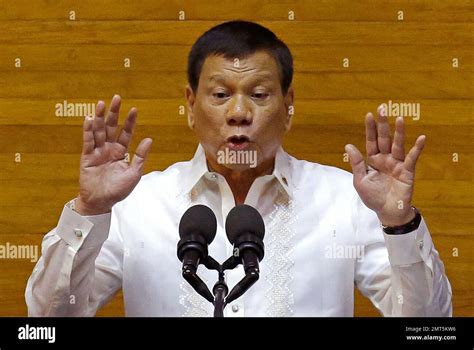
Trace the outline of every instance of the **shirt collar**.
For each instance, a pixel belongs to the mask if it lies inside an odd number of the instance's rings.
[[[212,173],[208,170],[207,162],[204,150],[201,144],[199,144],[195,153],[190,162],[190,169],[183,179],[183,189],[186,193],[190,192],[206,174],[212,176]],[[295,187],[291,182],[290,173],[291,168],[290,167],[291,158],[280,145],[275,157],[275,164],[273,173],[270,175],[276,178],[283,189],[292,199]]]
[[[274,169],[273,174],[289,197],[292,198],[294,193],[295,187],[291,177],[291,158],[288,153],[285,152],[281,146],[280,146],[276,154],[275,161],[275,165]]]
[[[207,162],[204,150],[201,144],[199,144],[195,153],[193,157],[190,162],[190,168],[188,173],[184,174],[183,183],[183,190],[187,193],[191,191],[196,185],[204,175],[209,173],[209,170],[207,166]]]

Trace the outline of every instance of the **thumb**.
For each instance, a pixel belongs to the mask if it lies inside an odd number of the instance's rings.
[[[133,158],[130,166],[141,174],[143,170],[145,161],[151,148],[152,140],[151,138],[144,138],[137,147]]]
[[[362,180],[362,179],[367,173],[367,168],[365,162],[361,153],[354,145],[350,144],[345,146],[346,153],[348,153],[351,166],[354,177],[354,182],[357,183]]]

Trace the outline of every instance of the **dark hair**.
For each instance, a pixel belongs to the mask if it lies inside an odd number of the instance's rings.
[[[286,44],[276,37],[274,33],[268,29],[256,23],[239,20],[222,23],[210,29],[198,38],[194,44],[189,54],[187,71],[189,84],[194,92],[198,90],[199,79],[204,61],[209,55],[222,55],[229,59],[246,57],[260,50],[268,51],[276,61],[280,69],[280,81],[283,94],[285,96],[292,81],[293,73],[293,60],[289,49]]]

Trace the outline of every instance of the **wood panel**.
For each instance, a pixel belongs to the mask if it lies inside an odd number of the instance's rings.
[[[186,20],[230,20],[237,17],[255,20],[269,20],[288,19],[288,11],[293,11],[297,21],[349,21],[353,22],[382,21],[398,21],[398,11],[403,10],[406,20],[414,22],[471,22],[473,17],[470,0],[462,0],[442,2],[438,1],[425,1],[397,0],[388,2],[352,0],[336,0],[323,3],[316,1],[300,1],[282,0],[275,2],[270,1],[248,0],[244,1],[222,0],[217,7],[213,1],[179,0],[150,0],[140,1],[139,7],[134,1],[120,0],[102,0],[100,6],[93,0],[52,2],[45,0],[19,0],[15,1],[16,6],[12,6],[8,0],[1,0],[0,5],[6,4],[10,6],[0,6],[4,9],[0,14],[0,20],[56,20],[67,19],[71,10],[76,11],[77,20],[107,21],[111,19],[120,20],[177,20],[180,11],[184,11]]]
[[[162,0],[111,0],[97,1],[0,0],[0,184],[0,244],[11,243],[40,245],[42,236],[55,226],[63,204],[77,194],[77,171],[80,151],[82,115],[67,117],[56,116],[56,104],[65,102],[94,104],[99,98],[108,102],[114,93],[120,93],[124,99],[123,111],[135,106],[139,109],[139,123],[132,150],[141,137],[152,136],[155,142],[145,171],[162,170],[174,162],[188,159],[193,155],[197,142],[195,135],[187,128],[184,96],[186,60],[190,47],[199,35],[221,21],[239,18],[254,20],[270,28],[288,44],[294,56],[295,115],[292,128],[283,145],[295,157],[350,170],[349,164],[344,161],[344,145],[351,142],[363,150],[365,113],[388,101],[420,104],[420,120],[406,119],[409,145],[419,133],[427,135],[427,144],[417,170],[417,182],[414,201],[425,217],[453,288],[454,315],[473,316],[474,270],[472,258],[474,215],[473,156],[473,5],[471,0],[441,1],[396,0],[385,2],[371,0],[297,1],[222,0],[217,7],[214,1]],[[25,316],[24,289],[34,263],[24,260],[1,260],[0,265],[0,316]],[[378,316],[377,310],[356,291],[355,315],[360,316]],[[122,293],[111,302],[97,316],[123,316]],[[130,68],[124,68],[124,58],[130,58]],[[76,20],[69,20],[70,11],[75,11]],[[343,67],[343,58],[349,58],[349,67]],[[21,58],[21,67],[14,66],[17,58]],[[289,20],[289,11],[293,11],[295,20]],[[453,58],[458,59],[458,67],[453,67]],[[399,20],[399,11],[403,11],[403,20]]]
[[[388,100],[405,99],[411,101],[419,99],[469,99],[473,97],[472,75],[460,71],[448,72],[413,72],[409,74],[401,72],[360,72],[350,73],[346,72],[334,73],[295,73],[293,85],[298,98],[329,99],[384,99]],[[62,100],[70,98],[96,98],[99,90],[103,96],[112,96],[118,92],[125,98],[152,98],[156,96],[167,98],[179,98],[184,96],[184,89],[186,82],[184,73],[168,72],[112,72],[19,72],[0,72],[0,98],[40,98],[46,96]],[[417,84],[413,85],[414,80]]]
[[[360,99],[356,100],[332,99],[301,99],[297,96],[295,102],[295,114],[293,118],[293,125],[317,125],[360,126],[364,119],[365,114],[369,111],[375,112],[377,107],[382,103],[388,103],[389,100]],[[0,98],[0,127],[7,125],[82,125],[84,115],[66,116],[56,116],[57,104],[95,104],[100,97],[108,104],[111,96],[102,95],[92,99],[62,98],[64,99],[40,99]],[[127,111],[134,105],[138,110],[138,125],[157,125],[164,126],[173,125],[182,127],[187,125],[186,116],[186,104],[184,97],[173,99],[160,98],[152,99],[124,99],[122,103],[121,122],[125,119]],[[416,103],[420,103],[420,116],[418,120],[408,117],[404,119],[411,130],[411,125],[464,126],[474,124],[472,104],[468,103],[464,100],[430,99],[416,99]],[[400,101],[394,99],[393,102]]]
[[[15,31],[11,30],[11,23],[7,21],[0,21],[0,32],[4,33],[0,39],[0,44],[131,44],[192,45],[198,37],[212,26],[219,24],[219,21],[165,21],[167,22],[134,20],[126,21],[56,21],[52,20],[38,21],[17,20],[15,24]],[[270,29],[289,45],[325,45],[329,44],[350,45],[377,45],[389,43],[395,47],[399,45],[435,46],[442,45],[459,45],[472,44],[472,23],[438,23],[404,22],[404,24],[387,22],[366,22],[362,23],[346,22],[300,22],[287,21],[257,21]]]
[[[119,71],[124,70],[124,58],[130,58],[130,66],[126,71],[165,72],[175,72],[184,73],[189,49],[187,46],[150,44],[142,45],[124,44],[120,45],[102,44],[98,45],[30,44],[4,44],[0,53],[0,71],[15,71],[19,69],[14,65],[14,58],[22,58],[21,71]],[[385,44],[381,45],[361,45],[345,47],[337,45],[312,45],[296,46],[291,50],[294,58],[294,67],[296,72],[336,72],[347,70],[343,65],[343,58],[350,58],[350,72],[385,71],[395,72],[400,71],[410,72],[417,71],[427,72],[432,71],[453,71],[452,58],[456,57],[459,61],[458,71],[472,71],[472,50],[467,48],[448,45],[431,47],[426,50],[420,51],[417,45],[407,45],[395,47]]]

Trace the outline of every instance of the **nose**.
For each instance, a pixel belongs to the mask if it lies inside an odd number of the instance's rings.
[[[234,97],[229,105],[229,109],[227,113],[226,120],[229,125],[250,125],[252,122],[252,114],[250,110],[246,105],[244,99],[240,96]]]

